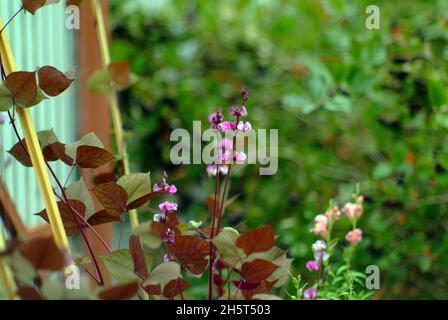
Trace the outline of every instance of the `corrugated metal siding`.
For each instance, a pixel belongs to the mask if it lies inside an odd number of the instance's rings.
[[[38,66],[51,65],[63,71],[69,70],[76,65],[75,46],[75,32],[65,28],[65,21],[67,16],[65,12],[65,0],[59,4],[48,6],[37,11],[35,15],[21,13],[7,28],[8,34],[16,61],[18,70],[35,70]],[[9,156],[5,150],[9,150],[17,141],[10,126],[7,122],[1,129],[3,166],[2,175],[5,182],[16,203],[17,208],[25,222],[29,226],[41,221],[41,218],[32,215],[44,208],[37,185],[33,169],[24,167]],[[76,89],[73,85],[71,88],[60,96],[46,101],[33,108],[31,112],[37,131],[53,128],[61,142],[70,142],[76,140],[77,130]],[[5,23],[20,7],[20,1],[10,1],[0,0],[0,15]],[[69,171],[67,167],[61,163],[52,163],[60,180],[65,181]]]

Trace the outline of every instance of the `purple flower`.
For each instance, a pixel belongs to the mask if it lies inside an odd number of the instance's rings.
[[[304,298],[309,299],[310,299],[314,300],[317,296],[317,289],[315,288],[309,288],[305,290],[303,294]]]
[[[234,106],[233,105],[230,109],[230,113],[232,116],[239,117],[244,117],[248,115],[246,107],[244,105],[240,107]]]
[[[166,213],[172,211],[177,211],[177,204],[173,202],[165,201],[159,205],[159,208]]]
[[[233,147],[233,141],[231,139],[225,138],[223,139],[222,139],[220,143],[221,147],[221,148],[228,149],[232,149]]]
[[[320,261],[315,260],[311,260],[306,263],[306,267],[309,271],[313,272],[314,271],[318,271],[320,267],[319,262]]]
[[[230,131],[234,131],[236,129],[237,125],[235,121],[225,121],[219,124],[218,125],[218,129],[225,132]]]
[[[175,236],[176,236],[174,231],[169,228],[168,227],[163,238],[163,242],[168,245],[171,245],[175,243]]]
[[[223,117],[222,113],[218,112],[220,111],[213,112],[215,113],[210,114],[208,118],[211,123],[211,129],[217,130],[219,129],[219,125],[222,121]]]

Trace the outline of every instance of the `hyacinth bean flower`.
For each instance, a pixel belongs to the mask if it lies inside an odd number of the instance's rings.
[[[232,116],[239,117],[246,117],[248,114],[246,107],[244,105],[240,107],[234,106],[233,105],[230,109],[230,113]]]
[[[177,207],[178,207],[177,203],[172,202],[168,201],[165,201],[159,205],[159,207],[162,211],[166,213],[172,211],[177,211]]]
[[[208,165],[206,168],[206,169],[208,176],[216,176],[219,169],[220,174],[225,175],[228,173],[228,166],[226,165]]]

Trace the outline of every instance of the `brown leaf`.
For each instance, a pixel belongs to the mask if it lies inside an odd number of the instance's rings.
[[[137,295],[139,289],[139,285],[138,282],[131,282],[133,283],[124,284],[115,286],[104,290],[99,293],[99,298],[103,300],[129,300],[133,298]]]
[[[265,294],[270,293],[274,283],[273,283],[266,281],[262,281],[256,288],[247,290],[242,290],[242,293],[244,297],[248,300],[252,299],[253,296],[257,294]]]
[[[80,168],[90,168],[95,169],[101,166],[114,159],[114,157],[111,153],[106,150],[102,148],[97,147],[93,146],[83,145],[77,148],[76,162]]]
[[[146,279],[149,275],[148,269],[146,263],[144,254],[141,242],[138,236],[132,234],[129,240],[129,247],[131,255],[133,260],[134,266],[134,272],[138,274],[141,277]]]
[[[190,287],[191,285],[184,279],[179,277],[178,279],[172,280],[164,287],[163,294],[165,297],[170,299],[180,294]]]
[[[102,184],[110,182],[114,182],[116,178],[116,173],[113,171],[109,172],[103,173],[96,175],[95,174],[94,181],[95,185]]]
[[[33,238],[28,240],[24,242],[19,245],[19,249],[22,255],[33,265],[35,269],[40,270],[47,270],[56,271],[60,270],[64,267],[65,263],[64,255],[59,249],[53,239],[51,235],[47,237],[43,237]]]
[[[42,296],[40,294],[36,288],[29,286],[19,286],[17,292],[21,300],[43,300]]]
[[[27,72],[22,71],[18,72],[14,72],[8,75],[5,80],[5,85],[17,103],[27,105],[29,105],[36,101],[37,95],[37,85],[36,81],[35,72]]]
[[[66,232],[68,236],[72,236],[76,235],[79,231],[78,226],[70,209],[68,205],[61,201],[57,203],[63,224]],[[70,199],[69,202],[71,207],[79,213],[83,217],[85,216],[86,206],[81,201],[77,200]],[[48,216],[45,209],[40,212],[36,214],[44,219],[45,221],[49,223]],[[77,217],[79,224],[83,225],[82,219],[78,217],[75,212],[75,217]]]
[[[108,211],[104,209],[93,214],[87,221],[91,226],[99,225],[108,223],[113,222],[120,221],[120,216],[115,216]]]
[[[27,167],[32,167],[32,164],[31,159],[27,151],[25,150],[20,142],[18,142],[8,151],[13,157],[23,165]],[[23,140],[21,142],[25,143]]]
[[[67,0],[67,7],[74,5],[79,7],[82,1],[83,0]]]
[[[126,204],[128,196],[126,190],[115,182],[108,182],[110,183],[101,184],[96,186],[92,188],[92,191],[98,200],[103,206],[105,210],[109,212],[114,216],[119,217],[126,209]]]
[[[129,87],[130,83],[130,73],[131,69],[130,62],[128,61],[120,61],[116,62],[112,62],[109,66],[108,68],[109,72],[111,78],[120,89],[124,89]]]
[[[272,228],[271,226],[264,226],[259,228],[243,233],[239,236],[236,242],[237,247],[244,249],[245,253],[248,255],[252,253],[259,252],[268,251],[273,247],[275,240]]]
[[[67,89],[71,84],[73,80],[68,78],[64,73],[53,67],[49,66],[44,66],[38,70],[39,87],[48,95],[54,97],[59,95]]]
[[[161,286],[160,284],[157,284],[153,285],[149,285],[144,287],[144,289],[148,294],[149,295],[160,295],[162,293]]]
[[[66,164],[70,166],[73,165],[73,159],[67,155],[66,156],[65,149],[65,144],[59,142],[55,142],[50,144],[43,148],[43,154],[46,160],[49,161],[55,161],[60,160],[64,162]]]
[[[128,204],[127,209],[130,210],[138,208],[142,206],[149,201],[158,196],[162,194],[164,194],[164,192],[159,191],[157,192],[151,192],[144,196],[135,200],[132,202]]]
[[[267,260],[259,259],[252,260],[254,261],[244,263],[241,268],[241,276],[246,282],[251,283],[258,283],[262,281],[267,279],[278,267],[278,266],[271,262]]]
[[[197,237],[188,235],[184,236],[180,235],[181,236],[176,236],[174,244],[169,247],[171,251],[182,265],[186,267],[190,272],[196,275],[203,273],[203,272],[207,266],[208,262],[205,258],[209,255],[210,246],[208,241],[201,239]]]
[[[22,0],[22,4],[25,10],[29,12],[34,15],[36,11],[42,7],[46,4],[47,0]]]

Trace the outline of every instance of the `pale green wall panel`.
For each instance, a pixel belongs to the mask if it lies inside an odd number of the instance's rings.
[[[63,0],[60,4],[48,6],[37,11],[35,15],[21,13],[8,27],[7,31],[16,61],[18,69],[28,71],[35,70],[38,66],[51,65],[63,71],[71,69],[76,65],[75,42],[75,31],[65,29],[65,21],[67,16],[65,12],[65,4]],[[3,178],[14,200],[19,211],[27,225],[33,225],[42,219],[32,215],[43,209],[43,205],[32,168],[26,168],[19,164],[6,153],[17,141],[10,125],[6,123],[0,129],[3,149],[2,154],[2,172]],[[70,142],[76,140],[77,132],[77,111],[76,88],[74,84],[70,89],[58,97],[48,100],[33,108],[31,112],[37,130],[54,129],[61,142]],[[10,1],[0,0],[0,15],[5,23],[20,7],[20,1]],[[69,168],[61,163],[53,163],[52,165],[59,178],[64,182],[69,172]]]

